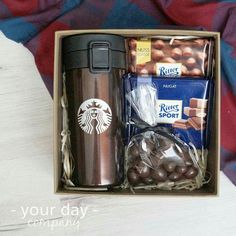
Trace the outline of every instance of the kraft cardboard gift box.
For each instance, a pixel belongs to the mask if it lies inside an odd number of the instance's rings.
[[[214,38],[215,43],[214,52],[215,64],[214,69],[215,93],[212,120],[210,130],[211,128],[211,138],[207,160],[208,160],[207,169],[212,175],[210,182],[204,185],[199,189],[191,191],[183,190],[170,190],[172,191],[164,190],[140,190],[136,191],[136,195],[175,195],[198,196],[217,196],[219,192],[219,174],[220,152],[220,76],[220,34],[216,32],[181,30],[149,30],[137,29],[133,30],[129,29],[111,29],[107,30],[81,30],[57,31],[55,34],[54,70],[54,127],[53,136],[54,140],[53,144],[54,154],[54,189],[55,193],[99,194],[112,195],[134,195],[129,189],[125,190],[115,190],[111,192],[96,192],[73,190],[68,190],[64,188],[61,180],[62,172],[61,134],[62,128],[62,109],[61,105],[62,87],[62,38],[71,35],[89,33],[108,33],[122,35],[126,37],[153,36],[192,36],[209,37]]]

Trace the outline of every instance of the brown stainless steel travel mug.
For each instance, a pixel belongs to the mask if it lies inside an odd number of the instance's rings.
[[[78,186],[87,187],[104,187],[115,186],[121,184],[123,180],[123,159],[122,126],[122,76],[125,72],[126,65],[125,42],[123,36],[108,34],[81,34],[67,37],[63,39],[63,62],[66,74],[66,88],[68,100],[68,108],[69,126],[71,134],[71,146],[75,164],[74,175],[74,180]]]

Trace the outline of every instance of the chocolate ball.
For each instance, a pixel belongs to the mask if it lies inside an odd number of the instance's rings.
[[[132,144],[134,145],[130,146],[128,152],[131,157],[138,157],[139,155],[139,149],[137,145],[136,144]]]
[[[189,47],[185,47],[183,50],[183,56],[187,57],[191,57],[193,54],[193,50]]]
[[[174,181],[176,181],[180,180],[180,179],[182,175],[181,174],[176,172],[173,172],[168,176],[169,180]]]
[[[161,60],[164,56],[164,54],[162,50],[154,49],[152,49],[151,54],[151,56],[152,60],[157,61]]]
[[[198,172],[198,169],[196,167],[192,166],[190,167],[189,167],[187,171],[184,175],[187,179],[191,179],[197,176]]]
[[[188,169],[187,166],[177,166],[175,170],[176,172],[182,175],[182,174],[186,173]]]
[[[182,157],[184,161],[184,163],[187,167],[188,165],[188,167],[193,165],[193,163],[191,159],[192,158],[190,158],[188,153],[184,152]]]
[[[173,172],[174,171],[176,167],[176,163],[172,161],[170,162],[166,162],[164,165],[165,170],[168,172]]]
[[[190,160],[185,160],[184,162],[186,166],[192,166],[193,164],[194,163]]]
[[[156,49],[162,49],[165,45],[164,41],[162,40],[153,40],[152,43],[152,47]]]
[[[135,156],[137,157],[131,157],[129,160],[129,166],[133,166],[134,167],[138,165],[141,160],[140,156]]]
[[[150,168],[142,161],[140,161],[135,167],[137,175],[138,173],[140,177],[144,178],[149,176],[150,172]]]
[[[165,182],[167,179],[167,173],[163,168],[159,167],[158,169],[152,169],[151,172],[151,177],[157,182]]]
[[[149,177],[145,177],[147,178],[142,178],[142,182],[147,185],[148,185],[153,183],[153,179]]]
[[[139,183],[140,178],[138,174],[136,172],[134,168],[129,168],[127,172],[127,177],[130,184],[135,185]]]
[[[171,53],[171,57],[175,59],[179,59],[182,55],[182,50],[179,48],[175,48],[173,49],[172,49]]]

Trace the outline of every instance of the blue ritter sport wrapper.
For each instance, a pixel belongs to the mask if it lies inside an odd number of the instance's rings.
[[[124,120],[126,124],[126,140],[129,141],[132,136],[143,131],[143,129],[153,127],[153,128],[162,127],[174,134],[187,143],[192,143],[197,149],[206,148],[209,144],[212,103],[214,92],[213,83],[213,79],[184,77],[184,78],[169,77],[167,78],[157,77],[138,77],[137,75],[127,74],[124,77],[124,90],[125,96],[124,111]]]

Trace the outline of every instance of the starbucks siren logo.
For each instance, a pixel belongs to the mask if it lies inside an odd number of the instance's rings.
[[[80,106],[78,112],[78,121],[80,126],[83,131],[89,134],[92,134],[95,125],[95,129],[98,134],[99,134],[107,130],[111,123],[112,119],[112,113],[110,108],[108,104],[102,100],[93,98],[94,99],[89,99],[83,102]]]

